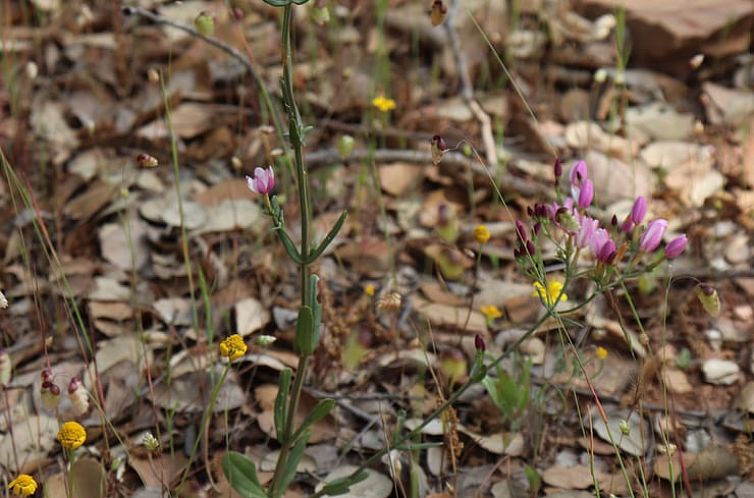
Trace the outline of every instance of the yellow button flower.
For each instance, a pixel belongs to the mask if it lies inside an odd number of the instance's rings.
[[[539,282],[534,282],[535,291],[531,295],[540,297],[548,306],[552,306],[558,302],[564,302],[568,300],[568,295],[564,292],[560,295],[563,288],[563,283],[556,280],[548,282],[547,289]]]
[[[231,362],[243,356],[247,350],[247,346],[241,336],[237,334],[233,334],[219,343],[219,351],[221,356],[229,358]]]
[[[374,296],[375,292],[375,287],[373,284],[369,283],[363,287],[364,294],[370,297]]]
[[[490,231],[486,225],[481,224],[477,225],[474,231],[474,236],[477,242],[484,244],[488,242],[491,236]]]
[[[372,105],[378,109],[382,112],[387,112],[396,108],[396,103],[394,100],[384,96],[385,95],[379,95],[372,100]]]
[[[34,478],[27,474],[20,474],[9,484],[8,488],[13,494],[15,496],[27,497],[33,495],[36,491],[38,485]]]
[[[57,439],[64,448],[70,451],[77,449],[85,442],[87,436],[85,428],[77,422],[73,421],[68,421],[62,425],[57,435]]]
[[[494,305],[485,305],[480,307],[480,310],[487,320],[493,320],[501,317],[502,313],[500,309]]]
[[[595,355],[599,360],[604,360],[608,357],[608,353],[607,349],[601,346],[600,346],[596,348]]]

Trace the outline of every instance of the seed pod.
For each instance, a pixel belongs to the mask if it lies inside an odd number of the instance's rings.
[[[77,416],[83,416],[89,409],[89,398],[88,393],[79,379],[73,378],[70,382],[68,388],[68,394],[75,412]]]
[[[196,28],[198,32],[204,36],[208,37],[213,35],[215,29],[214,18],[207,11],[203,11],[195,18],[194,23]]]
[[[41,394],[41,398],[42,404],[44,408],[50,411],[55,411],[59,403],[60,399],[60,389],[57,385],[46,381],[42,383]]]
[[[12,364],[11,359],[8,353],[4,350],[0,350],[0,387],[7,386],[10,382],[12,375]]]

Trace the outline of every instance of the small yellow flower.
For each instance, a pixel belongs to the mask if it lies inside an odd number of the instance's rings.
[[[231,362],[243,356],[247,350],[247,346],[241,336],[237,334],[233,334],[219,343],[219,351],[221,356],[229,358]]]
[[[540,282],[534,282],[535,291],[531,295],[537,296],[544,301],[548,306],[552,306],[558,302],[564,302],[568,300],[568,295],[564,292],[560,295],[563,288],[563,283],[557,280],[549,281],[546,289]]]
[[[379,95],[372,100],[372,105],[378,109],[382,112],[387,112],[396,108],[396,103],[394,100],[384,96],[385,95]]]
[[[490,321],[502,317],[502,312],[498,307],[494,305],[485,305],[480,307],[480,311],[486,318],[486,319]]]
[[[596,348],[595,355],[599,360],[604,360],[608,357],[608,353],[607,349],[601,346],[600,346]]]
[[[486,225],[481,224],[477,225],[474,231],[474,236],[477,242],[484,244],[488,242],[491,236],[490,231]]]
[[[68,421],[63,424],[57,435],[57,439],[64,448],[70,451],[72,451],[80,447],[85,441],[87,436],[85,428],[77,422],[73,421]]]
[[[364,294],[370,297],[374,296],[375,292],[375,287],[373,284],[369,283],[363,287]]]
[[[38,485],[34,478],[27,474],[21,474],[9,484],[8,489],[10,489],[14,496],[28,497],[35,493]]]

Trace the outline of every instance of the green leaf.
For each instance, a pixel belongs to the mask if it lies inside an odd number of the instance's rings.
[[[285,368],[280,372],[279,379],[279,384],[274,406],[274,422],[277,440],[281,444],[285,444],[285,426],[288,414],[287,415],[288,407],[287,402],[290,383],[292,372],[290,368]]]
[[[254,463],[243,454],[236,452],[228,452],[223,456],[222,463],[223,471],[233,489],[245,498],[268,498],[256,475]]]
[[[347,211],[343,211],[333,227],[316,249],[311,252],[308,257],[308,262],[312,263],[317,260],[332,242],[343,226],[348,214]]]
[[[368,478],[369,474],[365,470],[361,470],[360,472],[347,476],[336,479],[324,486],[322,493],[327,496],[336,496],[348,493],[350,487]]]
[[[269,5],[276,7],[284,7],[290,4],[292,0],[262,0]]]
[[[309,413],[305,418],[296,432],[291,441],[295,441],[301,433],[327,416],[331,411],[335,404],[335,401],[331,399],[322,399],[318,403]]]
[[[322,308],[318,300],[317,285],[318,287],[319,278],[315,273],[309,276],[309,290],[311,298],[312,308],[312,331],[310,348],[312,353],[315,350],[318,344],[320,336],[320,331]]]
[[[313,317],[312,308],[308,306],[301,306],[299,309],[296,332],[294,340],[294,346],[296,351],[300,354],[309,354],[313,353],[312,343],[313,327]]]
[[[295,475],[298,464],[301,459],[310,435],[310,431],[305,431],[298,440],[293,448],[290,452],[287,460],[284,464],[284,468],[280,480],[279,490],[287,490]]]
[[[292,260],[297,264],[302,264],[302,257],[294,243],[283,226],[274,229],[278,237],[287,253]]]

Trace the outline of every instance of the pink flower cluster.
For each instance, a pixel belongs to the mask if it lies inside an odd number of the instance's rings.
[[[646,198],[640,196],[635,199],[632,209],[619,227],[618,220],[614,217],[609,227],[601,227],[600,222],[587,214],[594,197],[594,185],[589,177],[586,162],[578,161],[569,171],[570,195],[562,203],[538,204],[529,209],[529,215],[538,220],[534,225],[533,232],[537,235],[544,220],[551,222],[572,237],[573,243],[580,249],[588,248],[599,262],[608,265],[616,263],[616,256],[624,254],[635,241],[634,248],[641,253],[653,253],[659,248],[669,222],[661,217],[649,221],[643,231],[637,232],[638,242],[634,237],[635,229],[640,228],[648,210]],[[518,258],[526,254],[534,254],[535,246],[528,237],[525,226],[518,220],[516,226],[520,245],[513,254]],[[664,249],[664,257],[671,260],[681,255],[689,244],[686,235],[680,235],[669,242]],[[556,178],[562,174],[562,166],[556,160],[555,169]]]

